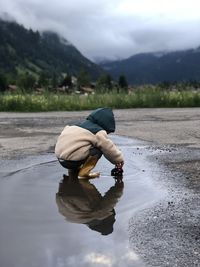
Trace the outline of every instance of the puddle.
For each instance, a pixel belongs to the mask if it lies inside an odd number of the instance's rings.
[[[130,219],[135,217],[135,212],[144,208],[165,196],[165,191],[155,184],[153,176],[159,175],[158,167],[147,161],[146,157],[149,153],[144,144],[131,139],[113,136],[113,141],[118,144],[125,157],[124,178],[122,183],[116,183],[109,173],[113,165],[102,158],[98,163],[95,169],[101,171],[101,177],[87,182],[74,183],[67,179],[63,179],[64,170],[55,159],[54,155],[27,158],[23,161],[1,161],[0,185],[0,267],[7,267],[37,267],[41,266],[50,267],[72,267],[86,266],[99,267],[103,266],[114,267],[122,266],[143,267],[144,265],[137,254],[129,248],[128,224]]]

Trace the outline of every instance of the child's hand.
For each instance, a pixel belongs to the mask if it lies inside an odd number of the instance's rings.
[[[119,162],[121,163],[117,163],[115,166],[116,168],[120,170],[121,169],[123,168],[124,162]]]
[[[123,174],[123,168],[124,162],[120,162],[122,163],[118,163],[116,164],[114,169],[112,169],[111,174],[111,175],[116,177],[117,176],[122,176]]]

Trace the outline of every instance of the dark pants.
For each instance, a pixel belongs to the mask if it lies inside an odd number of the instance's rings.
[[[69,160],[58,159],[59,162],[62,166],[63,167],[67,169],[75,169],[79,168],[82,164],[84,164],[87,159],[87,158],[79,161],[75,161]],[[97,161],[98,160],[101,158],[102,154],[101,150],[95,147],[94,147],[89,150],[89,156],[93,156],[97,157]]]

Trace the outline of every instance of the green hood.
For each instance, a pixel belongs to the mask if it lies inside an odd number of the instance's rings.
[[[115,120],[114,115],[111,108],[99,108],[95,110],[86,118],[86,119],[84,122],[79,124],[78,126],[88,130],[95,134],[99,131],[101,130],[105,130],[108,133],[114,132],[115,130]]]

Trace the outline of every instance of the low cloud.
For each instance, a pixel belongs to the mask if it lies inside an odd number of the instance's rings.
[[[102,1],[87,0],[83,1],[77,0],[70,1],[58,0],[42,0],[7,0],[0,4],[0,17],[10,14],[17,22],[35,30],[52,30],[57,32],[63,36],[77,47],[83,54],[91,59],[100,58],[124,58],[139,53],[145,52],[168,51],[191,48],[196,47],[200,45],[200,36],[199,31],[200,27],[200,16],[196,11],[194,4],[199,5],[197,1],[191,0],[191,13],[194,9],[194,14],[187,14],[187,10],[190,6],[183,6],[177,11],[173,10],[171,0],[169,0],[169,6],[165,5],[165,10],[158,6],[158,1],[154,0],[152,1],[142,0],[141,4],[135,4],[139,1],[120,0]],[[176,8],[182,1],[174,0]],[[157,9],[153,8],[155,4]]]

